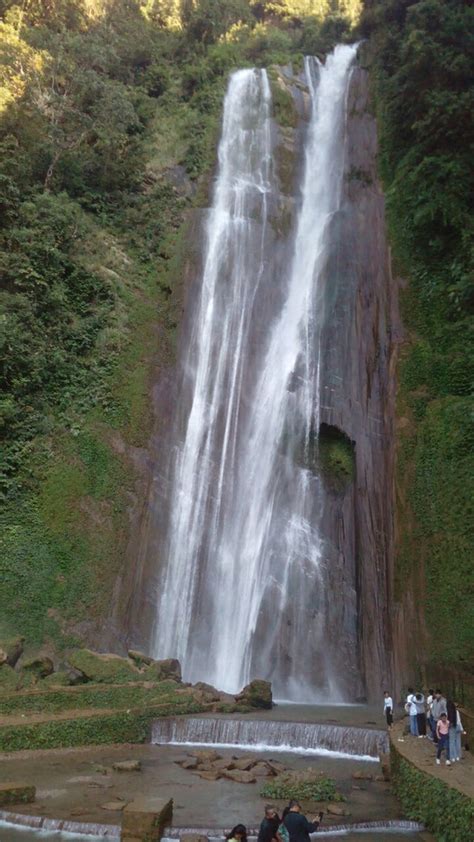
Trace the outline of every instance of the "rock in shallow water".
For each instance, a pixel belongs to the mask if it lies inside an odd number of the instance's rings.
[[[257,679],[252,681],[244,687],[240,694],[235,697],[237,702],[251,706],[256,708],[271,709],[273,705],[271,683],[267,681]]]
[[[111,811],[120,811],[124,809],[127,803],[128,802],[122,801],[111,801],[101,805],[100,806],[102,810]]]
[[[128,760],[124,761],[119,761],[112,764],[112,768],[116,771],[123,772],[128,772],[141,771],[141,764],[140,760]]]

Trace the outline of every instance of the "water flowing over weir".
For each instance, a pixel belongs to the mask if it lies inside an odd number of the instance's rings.
[[[157,744],[177,743],[182,744],[201,744],[237,746],[248,749],[253,747],[257,750],[268,750],[272,747],[279,751],[318,752],[329,752],[360,757],[378,759],[379,755],[388,751],[388,740],[386,732],[379,730],[311,723],[219,718],[193,717],[162,719],[154,721],[152,732],[152,743]]]
[[[322,555],[320,524],[323,491],[319,477],[308,468],[309,451],[319,428],[320,334],[325,314],[320,286],[327,257],[325,248],[328,225],[339,207],[343,174],[345,105],[349,75],[356,47],[338,47],[322,66],[316,59],[306,58],[305,75],[310,97],[310,117],[305,144],[305,158],[300,204],[292,248],[285,260],[272,257],[272,208],[277,190],[272,162],[271,93],[266,71],[242,70],[232,75],[225,100],[214,201],[207,223],[207,245],[199,299],[193,317],[192,332],[184,353],[184,391],[191,395],[184,434],[176,444],[171,484],[168,535],[162,556],[166,565],[159,587],[154,651],[157,656],[176,656],[182,661],[186,679],[208,681],[234,693],[253,675],[272,678],[275,692],[287,698],[314,698],[318,688],[333,699],[341,697],[341,685],[331,662],[330,646],[325,645],[327,592]],[[317,660],[317,674],[305,679],[300,665]]]

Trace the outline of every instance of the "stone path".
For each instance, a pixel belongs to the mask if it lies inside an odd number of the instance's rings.
[[[446,766],[443,759],[441,766],[435,764],[436,749],[433,743],[428,738],[424,739],[410,736],[404,733],[406,726],[406,718],[394,724],[390,737],[400,754],[408,759],[422,771],[428,773],[471,798],[474,798],[474,758],[471,752],[463,751],[463,759],[459,762],[454,763],[450,766]]]

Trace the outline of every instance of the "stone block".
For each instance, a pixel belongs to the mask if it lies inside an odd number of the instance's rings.
[[[0,784],[0,808],[9,805],[23,803],[30,803],[35,800],[36,792],[36,787],[29,784],[14,782],[9,783],[4,783]]]
[[[122,817],[121,842],[158,842],[163,834],[164,826],[171,824],[173,800],[142,796],[127,804],[123,811]]]

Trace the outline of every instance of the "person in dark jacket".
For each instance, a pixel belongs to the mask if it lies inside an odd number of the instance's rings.
[[[289,806],[289,810],[284,819],[284,824],[288,831],[290,842],[309,842],[309,834],[317,831],[322,821],[323,814],[321,811],[317,817],[311,823],[307,819],[301,812],[301,806],[297,800],[291,800]]]
[[[266,805],[265,810],[265,815],[260,825],[257,842],[271,842],[278,839],[277,834],[278,828],[280,824],[280,819],[276,810],[272,805]]]

